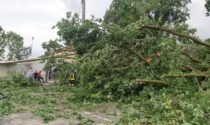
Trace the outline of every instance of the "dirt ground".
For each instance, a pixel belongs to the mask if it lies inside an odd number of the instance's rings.
[[[41,119],[33,116],[31,112],[27,112],[23,113],[15,113],[0,119],[0,125],[79,125],[83,124],[82,121],[74,118],[68,119],[57,119],[54,121],[48,123],[44,123]],[[115,124],[120,118],[120,112],[116,109],[114,105],[110,103],[103,103],[105,104],[100,104],[96,106],[94,110],[92,112],[88,112],[84,111],[78,112],[80,113],[82,118],[84,119],[88,119],[92,121],[93,121],[93,125],[106,125]]]

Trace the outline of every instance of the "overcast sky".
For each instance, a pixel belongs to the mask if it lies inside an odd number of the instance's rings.
[[[7,31],[13,31],[19,34],[24,37],[25,42],[25,46],[31,45],[31,40],[32,36],[35,38],[33,46],[33,57],[39,56],[44,53],[41,47],[42,42],[50,41],[48,40],[52,39],[57,38],[56,31],[51,29],[62,17],[65,17],[65,13],[69,11],[77,12],[77,13],[81,14],[81,9],[80,0],[0,0],[0,25]],[[209,38],[210,36],[210,17],[205,17],[205,11],[204,4],[205,0],[192,0],[192,4],[189,5],[191,17],[188,22],[192,28],[197,28],[198,30],[197,35],[204,39]],[[87,0],[87,17],[90,17],[91,14],[98,18],[102,18],[110,5],[112,0]]]

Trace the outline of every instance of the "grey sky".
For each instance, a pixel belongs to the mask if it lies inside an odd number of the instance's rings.
[[[41,46],[42,42],[44,42],[57,37],[56,30],[52,30],[51,27],[58,21],[63,17],[65,17],[65,13],[69,11],[77,12],[77,13],[81,14],[81,9],[80,0],[0,0],[0,25],[7,31],[11,30],[16,32],[23,36],[25,40],[25,46],[29,46],[31,43],[31,36],[35,37],[33,48],[33,57],[37,57],[43,53]],[[189,7],[191,11],[191,18],[188,22],[191,27],[199,29],[197,33],[201,38],[205,39],[210,37],[210,22],[210,17],[205,17],[205,11],[204,4],[205,0],[192,0],[193,2]],[[90,17],[90,15],[94,15],[96,17],[102,18],[111,3],[112,0],[87,0],[87,17]]]
[[[197,33],[196,34],[203,39],[205,39],[210,38],[210,17],[206,17],[205,12],[206,14],[206,10],[204,6],[205,4],[205,0],[192,0],[192,4],[189,5],[190,13],[190,20],[188,20],[188,24],[193,28],[196,28],[197,29]]]

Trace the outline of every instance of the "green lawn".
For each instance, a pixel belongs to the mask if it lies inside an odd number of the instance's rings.
[[[40,86],[36,85],[38,86],[20,87],[14,86],[10,86],[3,88],[0,89],[2,93],[6,96],[6,98],[0,101],[0,117],[11,114],[11,113],[22,112],[31,111],[35,117],[36,116],[37,116],[41,118],[46,122],[48,122],[56,119],[57,118],[64,118],[71,119],[69,118],[73,116],[71,114],[76,117],[80,117],[80,116],[79,112],[83,110],[90,111],[96,104],[97,103],[89,102],[79,102],[75,97],[75,92],[77,91],[77,87],[71,87],[67,85],[62,85],[44,86]]]

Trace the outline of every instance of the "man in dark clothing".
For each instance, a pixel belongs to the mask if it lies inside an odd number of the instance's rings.
[[[43,84],[44,82],[44,78],[43,78],[41,73],[42,73],[41,69],[38,74],[37,72],[37,77],[38,81],[42,82]]]
[[[38,74],[37,70],[36,70],[33,75],[35,81],[39,80],[38,79]]]

